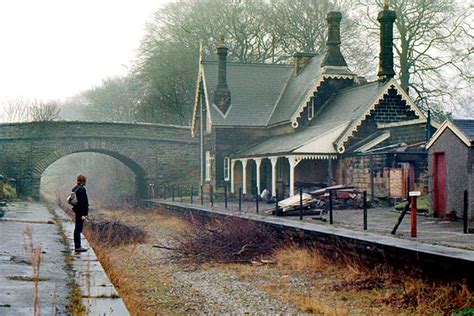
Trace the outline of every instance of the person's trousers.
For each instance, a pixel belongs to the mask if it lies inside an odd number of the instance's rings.
[[[81,248],[81,235],[83,228],[83,223],[84,221],[80,215],[76,215],[75,218],[74,240],[75,247],[76,249]]]

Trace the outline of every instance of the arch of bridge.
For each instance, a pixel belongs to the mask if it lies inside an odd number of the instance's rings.
[[[34,122],[26,123],[0,124],[0,171],[11,177],[17,178],[21,194],[38,198],[41,177],[46,168],[56,161],[71,154],[85,152],[93,152],[108,155],[122,162],[134,172],[137,178],[137,192],[143,196],[147,191],[146,187],[147,182],[190,181],[197,168],[198,146],[197,141],[192,138],[189,127],[154,124],[109,123],[87,122]]]

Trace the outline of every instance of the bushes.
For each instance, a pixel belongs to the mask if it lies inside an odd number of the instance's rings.
[[[146,233],[142,228],[135,226],[125,224],[117,220],[90,219],[84,227],[84,232],[89,240],[90,242],[99,244],[103,246],[108,246],[110,247],[128,244],[139,243],[144,243],[146,240]]]
[[[197,264],[201,264],[210,262],[217,263],[248,262],[270,255],[275,249],[282,244],[282,240],[278,239],[276,233],[265,226],[256,222],[235,217],[227,217],[206,221],[190,218],[190,229],[174,237],[170,245],[157,244],[154,247],[170,250],[170,258],[184,263]]]

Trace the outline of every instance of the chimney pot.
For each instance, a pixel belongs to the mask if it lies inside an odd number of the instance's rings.
[[[389,8],[384,8],[384,10],[379,13],[377,19],[380,24],[380,41],[379,64],[379,70],[377,74],[379,81],[385,81],[390,79],[395,76],[394,68],[393,53],[393,24],[396,18],[395,12],[388,9]]]
[[[226,77],[227,67],[227,59],[228,49],[225,45],[224,40],[224,35],[220,35],[220,45],[217,49],[218,61],[218,80],[216,89],[213,96],[213,103],[225,114],[230,106],[231,102],[231,95],[227,85]]]
[[[336,11],[332,11],[327,14],[328,31],[328,35],[326,43],[327,46],[325,55],[321,65],[324,66],[348,66],[340,50],[341,39],[340,34],[340,23],[342,19],[342,14]]]

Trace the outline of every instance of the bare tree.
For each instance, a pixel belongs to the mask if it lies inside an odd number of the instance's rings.
[[[460,91],[472,85],[473,75],[472,71],[473,41],[474,34],[472,27],[472,5],[462,5],[453,0],[392,0],[389,7],[396,12],[397,16],[395,23],[397,37],[395,43],[395,48],[398,58],[396,65],[402,87],[413,94],[420,105],[426,109],[437,105],[441,106],[449,102],[456,103]],[[357,7],[361,16],[359,25],[366,31],[366,36],[372,38],[372,46],[376,46],[378,31],[377,13],[383,6],[383,0],[370,1],[366,0],[357,0]]]
[[[16,98],[12,99],[7,99],[4,103],[4,112],[3,119],[7,122],[19,122],[28,121],[29,117],[29,104],[24,99],[20,98]]]
[[[59,118],[60,106],[58,101],[44,101],[34,100],[29,106],[29,113],[28,117],[30,121],[38,121],[42,122],[47,121],[51,121],[55,120]]]

